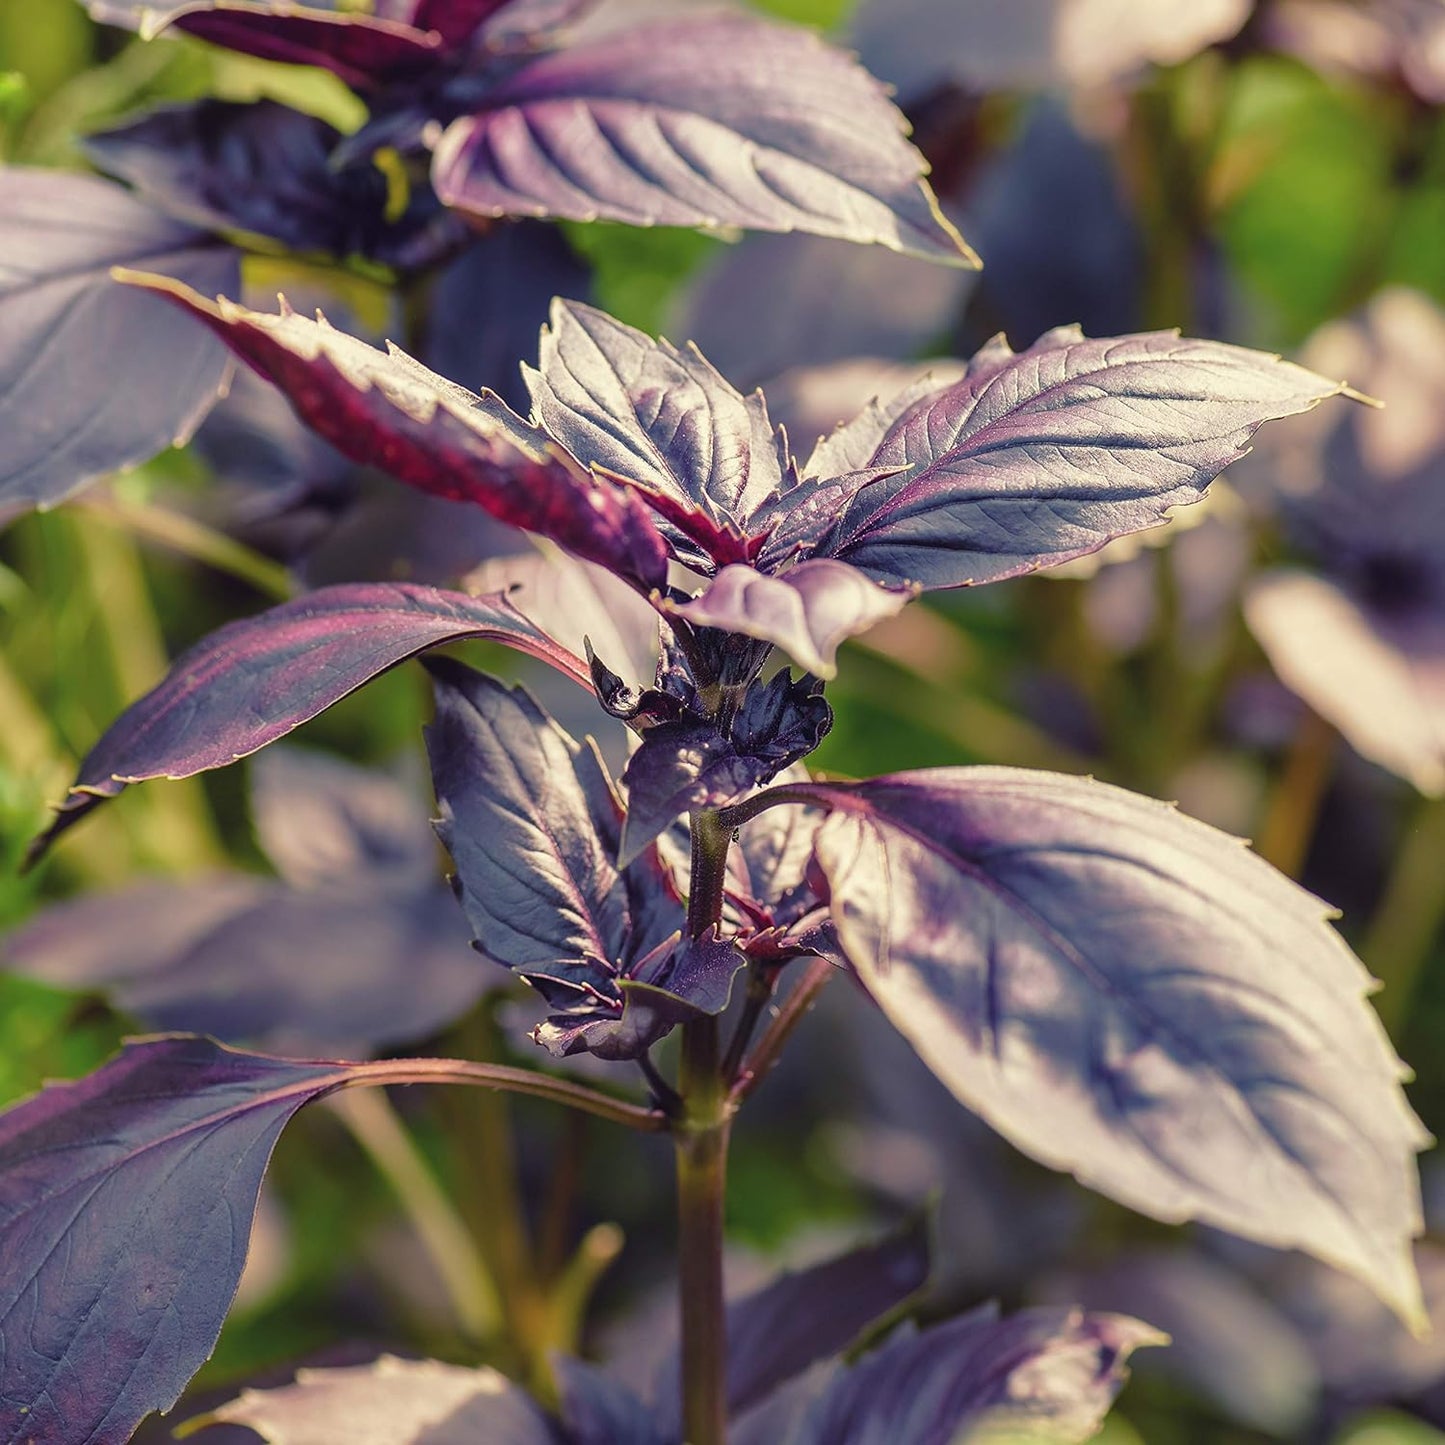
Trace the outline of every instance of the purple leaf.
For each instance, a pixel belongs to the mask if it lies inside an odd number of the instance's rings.
[[[468,939],[454,902],[439,882],[425,890],[386,893],[371,874],[348,889],[295,890],[270,881],[228,876],[191,884],[143,884],[113,895],[95,895],[44,910],[6,940],[3,955],[6,969],[57,986],[101,992],[116,1007],[154,1029],[198,1032],[279,1052],[357,1056],[426,1038],[464,1013],[495,981],[467,947]]]
[[[1325,920],[1324,906],[1231,838],[1151,800],[1094,781],[1002,768],[961,768],[901,774],[864,783],[795,785],[789,794],[834,810],[817,837],[842,949],[872,996],[938,1076],[968,1106],[1028,1154],[1165,1221],[1197,1218],[1278,1247],[1298,1247],[1359,1277],[1412,1324],[1422,1310],[1408,1239],[1422,1227],[1414,1155],[1426,1138],[1399,1088],[1402,1068],[1364,997],[1373,981]]]
[[[418,796],[389,773],[358,766],[328,754],[281,744],[258,756],[251,765],[252,816],[259,843],[278,873],[295,889],[354,888],[404,895],[426,890],[438,880],[435,839]]]
[[[916,582],[929,589],[997,581],[1092,552],[1114,537],[1160,525],[1171,507],[1197,501],[1220,470],[1246,452],[1250,438],[1263,421],[1304,411],[1344,388],[1268,354],[1163,332],[1089,341],[1075,328],[1059,328],[1017,355],[998,337],[973,357],[963,381],[917,401],[894,422],[867,463],[872,467],[906,468],[862,486],[818,551],[845,560],[884,583]]]
[[[868,68],[912,99],[949,80],[981,92],[1060,85],[1096,86],[1124,78],[1150,64],[1175,64],[1236,33],[1251,13],[1252,0],[1143,0],[1143,4],[1111,0],[1014,0],[1002,7],[983,0],[868,0],[855,21],[854,40]]]
[[[1253,580],[1245,597],[1245,614],[1251,630],[1282,681],[1341,732],[1359,753],[1409,781],[1421,792],[1435,797],[1445,792],[1445,610],[1436,615],[1396,617],[1374,613],[1331,582],[1300,571],[1278,569]]]
[[[537,421],[567,452],[592,467],[626,480],[701,550],[701,564],[739,562],[756,555],[762,539],[748,543],[746,519],[781,490],[787,461],[760,392],[744,398],[695,350],[683,353],[592,308],[559,300],[553,302],[550,325],[542,331],[539,370],[523,367]]]
[[[1319,1406],[1321,1379],[1302,1336],[1276,1304],[1224,1263],[1195,1251],[1144,1246],[1131,1248],[1102,1268],[1048,1282],[1049,1297],[1146,1317],[1170,1336],[1170,1349],[1148,1357],[1139,1370],[1168,1378],[1218,1407],[1230,1420],[1275,1439],[1297,1439],[1306,1434]],[[1337,1273],[1312,1266],[1313,1271],[1360,1295],[1375,1313],[1372,1322],[1385,1333],[1405,1334],[1400,1325],[1374,1298]]]
[[[808,478],[835,478],[868,470],[866,464],[894,419],[920,397],[955,383],[966,373],[966,363],[949,358],[935,358],[923,363],[892,362],[871,356],[857,356],[852,359],[814,367],[795,367],[774,378],[768,389],[771,408],[792,440],[815,439],[816,444],[801,472]],[[892,398],[885,409],[880,397]]]
[[[975,259],[941,214],[922,177],[926,165],[903,135],[903,122],[877,83],[845,55],[806,32],[734,14],[640,25],[527,62],[488,93],[480,109],[450,124],[434,152],[433,183],[446,203],[483,217],[512,214],[713,228],[731,226],[773,231],[803,230],[968,265]]]
[[[669,938],[616,983],[622,1000],[621,1009],[599,1007],[589,988],[578,991],[573,984],[558,985],[554,977],[529,976],[529,981],[566,1010],[551,1016],[533,1032],[534,1040],[561,1058],[585,1050],[610,1061],[637,1059],[675,1027],[701,1015],[720,1015],[729,1005],[733,983],[746,959],[732,941],[709,935],[699,938]]]
[[[1126,1376],[1125,1363],[1134,1349],[1167,1342],[1146,1324],[1123,1316],[1050,1309],[1026,1310],[1005,1318],[986,1307],[918,1334],[904,1333],[833,1378],[788,1445],[934,1445],[967,1439],[1038,1440],[1070,1445],[1093,1438]]]
[[[517,367],[519,358],[532,355],[554,295],[585,295],[590,285],[589,270],[570,247],[560,227],[539,222],[523,221],[501,226],[475,241],[437,277],[431,289],[422,358],[430,368],[475,390],[491,389],[513,407],[526,406],[526,391]]]
[[[279,316],[254,312],[222,298],[214,305],[190,289],[153,277],[131,276],[132,283],[159,292],[210,326],[248,364],[282,389],[301,418],[352,460],[381,466],[412,487],[437,496],[476,503],[501,521],[544,535],[646,590],[665,582],[667,549],[642,503],[615,483],[588,477],[539,432],[529,427],[492,395],[478,396],[428,370],[395,347],[385,354],[318,319],[312,322],[285,308]]]
[[[525,617],[576,655],[585,655],[589,644],[596,655],[617,666],[622,682],[633,687],[650,686],[656,676],[658,656],[658,615],[638,594],[603,569],[562,554],[547,557],[536,551],[486,562],[469,574],[468,587],[479,592],[503,591]]]
[[[866,355],[893,358],[917,355],[953,320],[977,280],[972,274],[874,248],[864,248],[824,236],[753,234],[722,250],[685,292],[676,332],[691,337],[716,366],[729,376],[752,383],[767,383],[788,368],[838,362]]]
[[[864,632],[886,618],[896,615],[915,595],[907,590],[888,591],[848,564],[822,559],[803,562],[774,577],[742,564],[727,565],[699,596],[672,609],[690,622],[756,638],[782,647],[797,665],[826,680],[836,675],[836,650],[843,640]]]
[[[759,1290],[728,1305],[727,1406],[731,1417],[743,1415],[815,1364],[845,1351],[865,1329],[896,1309],[924,1285],[930,1268],[927,1227],[920,1221],[878,1242],[855,1249],[807,1268],[783,1274]],[[674,1351],[659,1372],[657,1414],[680,1436],[679,1361]]]
[[[559,1393],[562,1420],[567,1432],[567,1445],[670,1445],[669,1437],[662,1432],[648,1407],[623,1384],[597,1368],[568,1356],[557,1356],[551,1361]]]
[[[180,778],[227,765],[279,739],[395,664],[441,643],[476,637],[501,642],[549,663],[584,686],[591,685],[587,667],[528,622],[503,596],[481,597],[404,584],[357,584],[326,588],[219,629],[179,657],[162,683],[123,713],[88,754],[54,824],[32,847],[31,860],[38,858],[61,831],[130,783],[161,777]]]
[[[82,1081],[50,1087],[0,1116],[0,1399],[15,1438],[123,1445],[146,1413],[169,1409],[213,1347],[242,1269],[262,1175],[281,1128],[300,1107],[319,1096],[365,1078],[371,1066],[279,1060],[233,1052],[205,1039],[171,1038],[133,1044],[119,1057]]]
[[[355,253],[386,262],[404,256],[420,235],[437,225],[437,201],[423,188],[398,218],[388,218],[388,185],[383,173],[368,161],[337,167],[332,158],[341,133],[324,121],[269,100],[244,103],[207,99],[157,108],[129,124],[85,138],[85,154],[102,169],[134,185],[161,208],[201,227],[257,233],[299,250],[322,250],[343,258]]]
[[[6,438],[0,463],[0,507],[52,506],[102,474],[141,463],[170,445],[186,440],[222,390],[230,368],[224,351],[200,329],[109,279],[113,265],[138,265],[174,274],[207,289],[231,289],[239,283],[239,258],[235,250],[162,215],[117,186],[98,178],[16,167],[0,167],[0,330],[6,341],[0,364],[0,433]]]
[[[267,1390],[246,1390],[239,1398],[202,1417],[200,1423],[218,1422],[245,1426],[271,1445],[334,1445],[338,1442],[386,1441],[386,1445],[556,1445],[556,1437],[545,1415],[523,1390],[489,1367],[471,1368],[428,1360],[406,1360],[385,1355],[371,1364],[353,1367],[299,1370],[293,1385]]]
[[[427,1037],[466,1011],[494,980],[469,949],[465,924],[438,876],[434,837],[417,799],[388,776],[280,745],[259,758],[253,770],[253,807],[260,841],[286,882],[226,875],[186,883],[140,884],[111,895],[96,895],[45,909],[5,941],[5,967],[65,988],[99,990],[116,1006],[158,1029],[197,1032],[278,1051],[351,1057]]]
[[[728,806],[816,748],[832,725],[832,715],[817,678],[805,677],[794,684],[785,669],[763,686],[750,689],[725,731],[717,720],[691,714],[649,727],[622,776],[629,804],[621,839],[622,860],[633,859],[681,814],[695,808]]]
[[[410,0],[406,6],[408,23],[421,30],[431,30],[439,34],[447,48],[455,47],[466,40],[497,13],[511,5],[514,0]]]
[[[479,950],[497,963],[520,972],[553,1006],[564,1005],[569,1018],[549,1020],[568,1033],[565,1040],[547,1033],[543,1041],[593,1047],[576,1030],[586,1025],[618,1023],[625,1009],[624,979],[669,987],[653,970],[673,957],[671,942],[683,923],[683,909],[655,853],[650,851],[620,870],[616,861],[624,814],[593,744],[578,745],[525,694],[445,659],[433,662],[438,714],[426,733],[441,817],[437,831],[456,864],[459,894]],[[692,985],[707,992],[709,972]]]
[[[89,12],[98,21],[137,30],[147,39],[172,26],[208,42],[267,60],[325,67],[352,88],[362,91],[423,73],[435,66],[442,49],[442,37],[397,20],[287,0],[196,0],[176,5],[154,5],[142,0],[87,0]]]

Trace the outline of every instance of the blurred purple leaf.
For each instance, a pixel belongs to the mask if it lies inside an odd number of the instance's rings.
[[[817,679],[806,676],[795,683],[784,669],[763,686],[751,688],[725,730],[717,720],[692,714],[648,727],[622,776],[628,802],[620,855],[624,861],[634,858],[681,814],[700,807],[723,807],[735,802],[816,747],[832,725],[832,714]]]
[[[206,99],[160,107],[125,125],[84,138],[83,149],[96,166],[132,184],[160,208],[195,225],[218,230],[237,229],[266,236],[300,251],[321,250],[342,258],[356,253],[389,264],[426,256],[441,240],[430,233],[451,228],[462,238],[465,228],[439,214],[439,203],[424,188],[411,194],[401,216],[388,217],[388,181],[368,160],[337,167],[332,160],[341,133],[322,120],[267,99],[245,103]]]
[[[905,773],[864,783],[794,785],[790,795],[834,810],[816,838],[842,948],[870,994],[952,1092],[1023,1151],[1136,1208],[1171,1222],[1193,1217],[1277,1247],[1297,1247],[1357,1276],[1413,1326],[1422,1321],[1419,1288],[1408,1243],[1422,1226],[1414,1155],[1427,1138],[1400,1090],[1401,1066],[1364,996],[1374,986],[1362,966],[1325,921],[1325,907],[1231,838],[1153,801],[1094,781],[1002,768],[966,768]]]
[[[569,1356],[558,1355],[551,1362],[560,1397],[560,1413],[566,1433],[566,1445],[672,1445],[669,1437],[660,1429],[650,1409],[622,1383],[598,1368]]]
[[[836,1373],[788,1445],[923,1445],[969,1439],[1036,1440],[1068,1445],[1092,1439],[1126,1377],[1125,1363],[1134,1349],[1167,1342],[1157,1331],[1130,1317],[1049,1309],[1028,1310],[1002,1318],[986,1307],[918,1334],[903,1332],[857,1364]]]
[[[984,0],[866,0],[854,22],[853,38],[866,66],[909,98],[917,98],[939,84],[952,81],[979,92],[1067,85],[1096,86],[1124,79],[1150,64],[1177,65],[1208,46],[1234,36],[1252,12],[1253,0],[1014,0],[1003,6]]]
[[[1445,792],[1445,359],[1445,311],[1418,293],[1396,288],[1381,292],[1360,315],[1325,326],[1305,345],[1304,356],[1312,365],[1342,366],[1386,406],[1315,414],[1304,424],[1267,438],[1253,471],[1265,501],[1280,513],[1287,537],[1310,557],[1321,576],[1283,569],[1256,578],[1246,598],[1246,618],[1284,683],[1339,729],[1357,750],[1431,794]]]
[[[948,357],[917,363],[899,363],[872,356],[862,356],[818,367],[796,367],[774,378],[768,389],[770,407],[796,444],[812,439],[816,445],[802,470],[805,477],[834,477],[867,469],[866,464],[894,419],[920,397],[958,382],[966,372],[965,363]]]
[[[61,831],[130,783],[161,777],[184,777],[229,764],[279,739],[390,667],[430,647],[467,638],[482,638],[507,644],[548,663],[585,686],[591,685],[586,666],[529,623],[504,597],[478,597],[407,584],[357,584],[324,589],[218,629],[176,660],[164,681],[120,716],[83,761],[77,778],[49,830],[31,846],[31,861],[39,857]]]
[[[294,888],[344,887],[404,894],[426,889],[438,879],[435,839],[417,795],[390,774],[350,763],[323,753],[280,744],[255,758],[251,766],[252,818],[261,847],[284,880]]]
[[[1445,792],[1445,609],[1436,617],[1395,618],[1372,613],[1334,583],[1298,570],[1277,569],[1254,578],[1245,596],[1245,612],[1249,626],[1283,683],[1341,731],[1359,753],[1409,781],[1421,792],[1435,797]]]
[[[752,514],[781,490],[787,461],[760,392],[744,398],[694,348],[690,354],[624,325],[596,309],[558,299],[553,303],[549,325],[542,333],[538,368],[523,367],[537,421],[571,456],[635,486],[681,535],[701,549],[700,565],[736,563],[756,555],[762,539],[749,541],[746,525]]]
[[[1037,337],[1065,316],[1087,334],[1117,334],[1139,326],[1146,250],[1141,230],[1109,149],[1079,131],[1062,101],[1049,96],[1033,104],[1009,148],[984,169],[970,189],[967,206],[968,226],[985,264],[972,300],[975,314],[988,318],[987,326],[1017,338]],[[1055,224],[1061,214],[1071,218],[1067,228]],[[1203,301],[1197,326],[1204,324]]]
[[[923,1287],[930,1270],[927,1226],[921,1220],[885,1238],[800,1270],[784,1273],[762,1288],[729,1304],[727,1311],[728,1364],[727,1403],[729,1416],[741,1416],[811,1367],[844,1351],[865,1331]],[[673,1437],[680,1436],[679,1359],[674,1351],[658,1373],[656,1412]]]
[[[777,645],[807,671],[827,680],[836,674],[836,649],[845,639],[865,632],[877,623],[900,612],[915,594],[908,590],[887,590],[850,565],[825,559],[805,561],[773,577],[742,564],[729,565],[694,599],[673,609],[690,622],[752,637]]]
[[[723,373],[751,384],[769,381],[788,368],[839,362],[864,355],[892,358],[913,356],[947,330],[976,281],[971,274],[876,248],[862,248],[840,240],[796,234],[748,236],[722,251],[684,293],[674,332],[691,338]],[[830,428],[842,411],[827,420]]]
[[[1307,1431],[1319,1407],[1321,1376],[1301,1334],[1273,1301],[1221,1262],[1193,1251],[1134,1247],[1101,1268],[1050,1283],[1050,1298],[1077,1300],[1089,1308],[1115,1310],[1148,1319],[1170,1337],[1170,1348],[1147,1358],[1139,1370],[1168,1377],[1221,1409],[1227,1418],[1276,1439],[1298,1439]],[[1360,1295],[1372,1305],[1376,1322],[1408,1339],[1400,1325],[1370,1295],[1334,1271],[1313,1271]]]
[[[478,396],[436,374],[394,347],[386,354],[318,319],[311,322],[286,308],[278,316],[254,312],[224,299],[212,304],[189,288],[134,274],[132,283],[160,293],[211,327],[247,363],[281,389],[304,420],[353,461],[380,465],[408,485],[437,496],[476,503],[498,519],[543,535],[647,589],[665,581],[667,550],[643,504],[616,484],[586,475],[539,432],[489,394]]]
[[[728,226],[777,231],[804,230],[967,265],[974,258],[942,216],[923,179],[924,161],[904,138],[901,119],[878,84],[849,58],[811,33],[739,15],[720,15],[643,24],[531,60],[487,91],[475,113],[451,122],[434,152],[433,182],[445,203],[484,217],[509,214],[714,228]]]
[[[155,5],[143,0],[86,0],[89,13],[98,21],[138,31],[147,39],[173,26],[208,42],[267,60],[324,67],[353,89],[362,91],[422,74],[434,67],[443,48],[442,37],[399,20],[288,0],[191,0],[187,3]]]
[[[527,394],[518,369],[518,359],[533,356],[554,295],[585,296],[590,288],[589,270],[570,247],[561,227],[533,221],[521,221],[498,227],[469,246],[437,276],[432,287],[422,358],[433,370],[476,391],[493,390],[514,408],[527,405]]]
[[[1047,333],[1021,354],[997,337],[974,357],[962,382],[919,399],[894,421],[866,465],[902,469],[861,486],[817,551],[849,562],[884,583],[947,587],[1000,580],[1092,552],[1114,537],[1160,525],[1170,507],[1197,501],[1220,470],[1246,453],[1250,437],[1263,421],[1307,410],[1343,387],[1266,354],[1163,332],[1092,341],[1069,326]]]
[[[194,883],[143,884],[112,895],[98,894],[44,910],[6,939],[0,959],[7,970],[60,987],[101,992],[117,1008],[139,1019],[149,1028],[193,1032],[282,1052],[358,1056],[425,1038],[460,1016],[496,982],[472,952],[454,902],[440,882],[425,890],[389,894],[377,890],[374,875],[350,889],[296,890],[268,880],[225,877]]]
[[[102,991],[114,1005],[154,1028],[186,1030],[283,1052],[356,1056],[426,1037],[465,1012],[495,980],[470,951],[465,924],[438,875],[435,840],[418,799],[384,774],[282,746],[263,755],[253,769],[253,809],[261,842],[285,881],[226,875],[185,883],[141,884],[111,895],[95,895],[45,909],[6,939],[1,959],[6,969],[62,987]]]
[[[406,1360],[384,1355],[372,1364],[352,1367],[301,1369],[293,1385],[268,1390],[246,1389],[239,1398],[202,1417],[199,1423],[219,1422],[246,1426],[272,1445],[333,1445],[337,1442],[385,1441],[387,1445],[558,1445],[548,1418],[523,1390],[489,1367],[471,1368],[428,1360]]]
[[[119,187],[100,178],[18,167],[0,167],[0,332],[5,338],[5,355],[0,361],[0,432],[6,440],[0,466],[0,507],[53,506],[102,474],[132,466],[188,438],[224,387],[230,366],[223,349],[188,320],[168,315],[151,300],[114,284],[109,274],[112,265],[135,265],[167,272],[209,290],[235,288],[240,275],[237,251],[157,212]]]
[[[1415,1256],[1433,1329],[1429,1335],[1412,1338],[1374,1297],[1350,1280],[1300,1261],[1303,1266],[1268,1281],[1272,1298],[1302,1332],[1317,1365],[1333,1414],[1347,1416],[1375,1405],[1404,1405],[1440,1426],[1445,1426],[1445,1303],[1445,1249],[1427,1240],[1417,1245]]]
[[[538,1036],[549,1046],[642,1050],[635,1037],[625,1046],[609,1029],[623,1020],[627,979],[670,989],[672,976],[655,971],[689,962],[670,947],[685,915],[668,875],[651,849],[619,869],[617,857],[624,812],[593,744],[577,744],[526,695],[451,661],[433,662],[438,708],[427,741],[441,816],[437,831],[455,862],[460,899],[480,952],[522,975],[559,1011]],[[691,987],[709,994],[715,969],[705,967]]]
[[[502,591],[526,618],[577,656],[585,655],[588,644],[630,687],[650,686],[655,679],[658,657],[658,615],[635,591],[599,567],[562,554],[548,556],[532,551],[486,562],[468,576],[468,587],[477,592]]]
[[[120,1056],[79,1082],[51,1086],[0,1116],[0,1393],[18,1438],[123,1445],[146,1413],[169,1409],[213,1348],[242,1269],[262,1175],[280,1130],[301,1105],[365,1077],[371,1066],[279,1060],[233,1052],[205,1039],[169,1038],[133,1044]]]

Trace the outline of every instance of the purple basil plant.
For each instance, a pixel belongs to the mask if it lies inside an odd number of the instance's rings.
[[[846,1367],[819,1364],[918,1286],[916,1267],[840,1265],[826,1288],[797,1284],[727,1307],[721,1280],[729,1132],[824,986],[846,975],[963,1105],[1032,1157],[1158,1220],[1197,1220],[1270,1246],[1298,1249],[1357,1278],[1413,1328],[1425,1316],[1410,1243],[1422,1226],[1415,1155],[1426,1139],[1400,1088],[1403,1069],[1365,998],[1373,982],[1327,922],[1327,908],[1232,839],[1159,803],[1089,779],[998,767],[950,767],[854,781],[811,776],[804,763],[833,720],[825,692],[840,645],[928,590],[994,583],[1088,553],[1197,499],[1264,421],[1308,410],[1347,388],[1278,358],[1162,332],[1095,341],[1061,327],[1019,353],[997,338],[948,381],[918,380],[797,454],[758,393],[741,395],[706,360],[573,302],[556,301],[527,385],[531,416],[288,308],[264,315],[166,277],[125,277],[172,303],[285,393],[300,417],[346,456],[382,467],[416,490],[473,504],[611,576],[591,615],[553,626],[525,588],[477,594],[400,583],[327,586],[206,637],[100,738],[37,852],[127,784],[215,769],[265,747],[394,664],[442,644],[489,638],[551,666],[629,728],[634,743],[618,776],[529,696],[447,656],[428,659],[437,701],[427,747],[456,890],[479,953],[529,982],[547,1009],[533,1037],[551,1053],[625,1066],[641,1098],[547,1071],[464,1059],[298,1060],[241,1052],[194,1035],[142,1040],[85,1080],[48,1089],[0,1117],[0,1404],[12,1440],[123,1442],[148,1411],[168,1409],[213,1347],[240,1272],[261,1176],[280,1130],[307,1102],[350,1087],[444,1081],[533,1094],[675,1143],[681,1338],[649,1401],[581,1364],[558,1361],[555,1417],[491,1373],[386,1361],[359,1372],[313,1372],[273,1396],[248,1395],[219,1414],[275,1440],[355,1439],[354,1419],[383,1419],[392,1440],[939,1445],[979,1429],[1054,1441],[1087,1440],[1118,1385],[1129,1349],[1158,1338],[1136,1320],[1064,1309],[966,1317],[890,1338]],[[187,24],[271,26],[283,7],[237,0],[176,11]],[[402,89],[434,62],[404,26]],[[440,155],[473,156],[475,127],[465,122]],[[394,21],[355,31],[370,49]],[[554,615],[563,586],[533,589]]]

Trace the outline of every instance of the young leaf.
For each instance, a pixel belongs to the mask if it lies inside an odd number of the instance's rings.
[[[643,503],[615,483],[585,474],[540,432],[526,424],[490,393],[478,396],[432,372],[396,348],[384,353],[318,319],[310,321],[285,308],[278,316],[255,312],[224,299],[211,303],[189,288],[151,276],[129,275],[131,283],[158,292],[209,326],[245,361],[284,392],[302,419],[353,461],[382,466],[405,483],[427,493],[479,505],[500,520],[545,536],[646,590],[665,583],[668,551]]]
[[[967,1105],[1028,1154],[1165,1221],[1199,1219],[1278,1247],[1298,1247],[1361,1278],[1409,1322],[1419,1323],[1421,1306],[1408,1240],[1422,1227],[1414,1157],[1427,1138],[1398,1085],[1403,1071],[1364,996],[1372,980],[1325,920],[1325,907],[1231,838],[1158,803],[1094,781],[1002,768],[961,768],[905,773],[861,783],[796,785],[789,793],[833,810],[816,840],[841,945],[866,988],[941,1080]]]
[[[760,392],[744,398],[694,349],[689,354],[624,325],[596,309],[558,299],[553,303],[549,327],[542,330],[539,369],[524,368],[537,422],[571,455],[637,486],[654,506],[701,547],[703,560],[722,565],[754,556],[758,544],[747,546],[746,518],[781,489],[786,460]]]
[[[288,0],[194,0],[178,4],[153,4],[143,0],[88,0],[89,13],[100,22],[135,29],[148,39],[173,26],[210,43],[268,60],[325,67],[353,89],[364,90],[426,72],[437,63],[443,37],[397,19]]]
[[[115,264],[154,268],[210,290],[236,288],[240,260],[236,250],[156,211],[121,188],[100,178],[17,167],[0,167],[0,334],[6,339],[0,369],[0,507],[53,506],[102,474],[138,464],[172,444],[186,440],[222,391],[230,368],[223,348],[186,319],[168,314],[148,298],[115,285],[108,272]]]
[[[333,1445],[337,1442],[385,1441],[387,1445],[556,1445],[556,1437],[545,1415],[526,1393],[495,1370],[384,1356],[369,1365],[298,1371],[294,1385],[268,1390],[250,1390],[195,1422],[234,1424],[253,1430],[270,1445]]]
[[[684,912],[655,853],[647,853],[621,869],[616,862],[624,815],[600,758],[591,742],[580,746],[526,694],[441,658],[430,665],[436,682],[437,716],[426,735],[441,816],[438,832],[455,863],[461,901],[480,951],[524,975],[553,1005],[569,1005],[568,1014],[549,1021],[546,1042],[598,1050],[598,1043],[577,1029],[620,1022],[627,1000],[622,984],[632,980],[678,992],[710,1012],[722,1007],[739,959],[725,958],[722,978],[710,955],[671,952]],[[620,1046],[637,1053],[647,1045],[629,1034],[630,1043],[609,1036],[608,1057]],[[673,977],[700,964],[695,977]],[[658,1020],[663,1032],[677,1019]]]
[[[781,646],[798,666],[826,680],[836,675],[836,649],[845,639],[868,631],[873,625],[900,612],[915,594],[909,590],[889,590],[878,585],[854,567],[824,558],[803,562],[774,577],[742,564],[726,566],[699,596],[672,609],[690,622],[752,637]]]
[[[1141,1322],[1123,1316],[1050,1309],[1027,1310],[1002,1319],[988,1307],[918,1334],[904,1333],[832,1380],[787,1445],[932,1445],[936,1442],[992,1439],[1053,1445],[1075,1445],[1093,1438],[1126,1376],[1125,1363],[1134,1349],[1166,1343],[1165,1337]]]
[[[214,1345],[241,1273],[262,1176],[279,1131],[302,1105],[365,1074],[368,1066],[287,1061],[236,1053],[205,1039],[172,1038],[131,1045],[121,1056],[78,1083],[51,1086],[0,1117],[0,1393],[7,1429],[16,1440],[84,1441],[88,1445],[123,1445],[146,1413],[169,1409]]]
[[[124,712],[88,754],[54,824],[30,849],[34,862],[63,830],[128,784],[158,777],[185,777],[231,763],[281,738],[393,665],[441,643],[476,637],[502,642],[554,666],[583,686],[591,686],[587,666],[537,629],[502,596],[480,597],[407,584],[352,584],[326,588],[219,629],[179,657],[162,683]]]
[[[903,135],[901,120],[878,84],[845,55],[806,32],[735,14],[640,25],[531,60],[490,90],[476,112],[451,122],[434,152],[433,183],[446,203],[481,216],[526,215],[714,228],[732,226],[771,231],[801,230],[883,245],[955,264],[975,264],[975,258],[943,217],[923,178],[924,161]]]
[[[817,747],[832,725],[832,713],[817,678],[805,677],[794,683],[784,669],[764,686],[751,689],[726,729],[715,719],[689,715],[650,726],[622,775],[629,802],[619,855],[625,861],[634,858],[683,813],[699,807],[723,807],[735,802]]]
[[[955,587],[1016,576],[1096,550],[1114,537],[1160,525],[1171,507],[1197,501],[1220,470],[1243,455],[1254,432],[1264,421],[1307,410],[1344,388],[1273,356],[1215,342],[1187,340],[1166,332],[1092,341],[1068,326],[1048,333],[1018,355],[998,337],[973,358],[963,381],[918,400],[893,422],[866,465],[895,471],[861,486],[816,552],[850,562],[884,584],[918,583],[926,588]]]

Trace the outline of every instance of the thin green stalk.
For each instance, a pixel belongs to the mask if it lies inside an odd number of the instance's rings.
[[[274,601],[287,601],[296,591],[288,570],[281,564],[190,516],[151,504],[139,504],[114,495],[89,495],[76,504],[79,509],[134,536],[155,542],[249,585]]]
[[[1442,862],[1445,858],[1445,799],[1422,800],[1396,855],[1395,863],[1361,948],[1363,962],[1385,987],[1374,1003],[1392,1033],[1405,1021],[1416,981],[1445,922],[1445,880],[1442,876]]]
[[[1254,843],[1255,851],[1287,875],[1297,878],[1304,864],[1333,769],[1339,737],[1334,728],[1311,710],[1301,721],[1287,751],[1284,770],[1278,779]]]
[[[105,644],[121,693],[128,702],[152,688],[170,663],[134,542],[112,528],[92,526],[77,517],[74,528],[94,604],[94,619]],[[221,866],[227,861],[201,788],[195,780],[146,790],[145,796],[149,817],[145,833],[146,846],[168,867],[180,873]]]
[[[327,1101],[392,1188],[427,1253],[448,1296],[459,1327],[471,1340],[480,1341],[497,1333],[502,1315],[496,1286],[469,1233],[383,1091],[369,1090],[336,1095]]]

